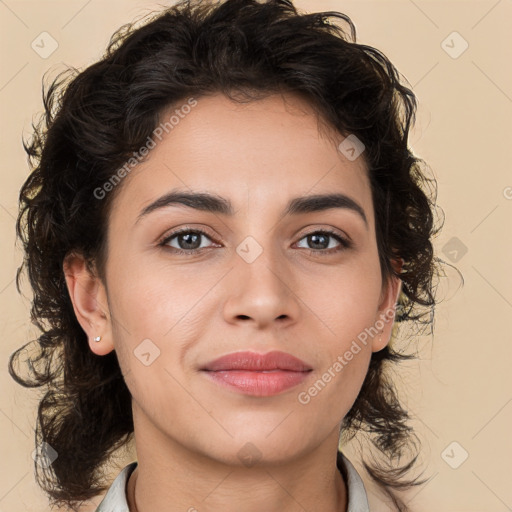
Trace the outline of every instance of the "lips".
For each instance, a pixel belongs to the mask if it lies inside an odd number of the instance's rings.
[[[221,357],[210,362],[201,369],[209,381],[236,392],[257,397],[267,397],[279,394],[300,384],[307,378],[312,369],[307,363],[287,353],[279,351],[274,351],[264,354],[246,351],[233,353]]]
[[[259,354],[255,352],[247,351],[243,351],[225,355],[208,363],[200,369],[210,371],[227,371],[231,370],[248,371],[257,371],[261,372],[265,371],[282,370],[301,372],[312,371],[312,367],[298,358],[287,353],[279,351],[272,351],[265,354]]]

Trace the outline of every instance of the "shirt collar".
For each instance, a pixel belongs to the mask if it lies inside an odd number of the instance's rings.
[[[347,486],[348,500],[347,512],[370,512],[365,488],[363,482],[355,468],[342,452],[338,451],[337,458],[337,466],[341,473]],[[104,498],[96,510],[96,512],[129,512],[126,495],[126,485],[130,475],[137,466],[136,460],[124,467],[113,482]]]

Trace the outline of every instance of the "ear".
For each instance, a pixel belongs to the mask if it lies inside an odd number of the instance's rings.
[[[402,280],[398,277],[392,274],[388,278],[383,284],[377,316],[375,320],[375,327],[379,332],[373,337],[372,346],[372,352],[377,352],[383,349],[390,341],[396,313],[396,305],[402,289]],[[403,259],[393,260],[393,266],[397,274],[399,274],[403,265]]]
[[[86,333],[88,338],[91,351],[98,355],[106,355],[114,349],[111,326],[110,315],[105,287],[99,277],[91,273],[82,254],[70,253],[64,258],[63,268],[68,290],[78,322]],[[93,340],[98,336],[102,337],[99,342]]]

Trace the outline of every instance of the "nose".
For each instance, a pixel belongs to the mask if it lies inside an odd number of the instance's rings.
[[[234,267],[229,276],[229,281],[224,284],[229,287],[224,308],[224,318],[229,323],[251,323],[258,329],[263,329],[278,325],[282,327],[289,325],[297,321],[300,311],[300,299],[297,295],[293,274],[285,258],[276,252],[266,248],[253,260],[244,256],[243,250],[247,245],[234,256]],[[250,250],[254,250],[253,246]]]

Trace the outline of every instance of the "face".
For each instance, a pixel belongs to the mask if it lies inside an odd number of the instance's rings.
[[[338,436],[340,424],[356,398],[365,377],[372,351],[382,349],[389,339],[392,320],[387,313],[397,300],[397,280],[381,281],[371,191],[363,156],[350,160],[337,148],[344,136],[321,136],[313,109],[297,96],[273,96],[241,106],[220,95],[203,97],[158,140],[146,160],[133,168],[118,189],[109,218],[106,287],[99,280],[87,285],[97,300],[86,304],[71,277],[67,277],[77,315],[89,336],[91,349],[100,355],[115,350],[132,397],[136,425],[186,449],[233,464],[240,464],[240,450],[249,442],[262,458],[277,461],[319,445],[330,436]],[[301,359],[309,371],[237,372],[204,371],[214,359],[243,350],[262,355],[277,350]],[[210,194],[210,200],[158,201],[169,193]],[[308,196],[340,195],[332,200],[307,201]],[[101,333],[100,344],[91,340]]]

